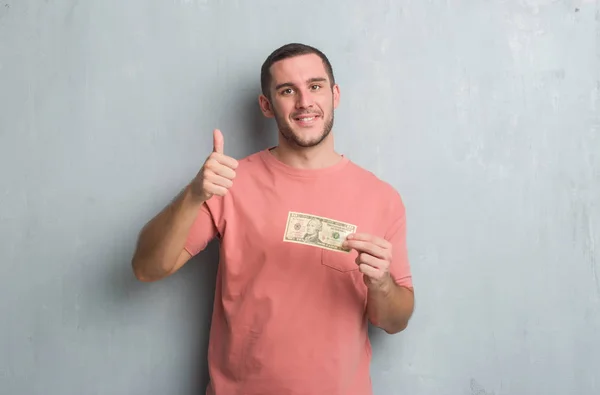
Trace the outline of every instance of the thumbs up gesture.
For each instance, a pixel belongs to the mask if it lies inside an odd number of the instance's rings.
[[[233,180],[236,175],[235,170],[239,164],[234,158],[224,155],[224,141],[222,133],[218,128],[213,131],[213,151],[208,157],[200,170],[190,185],[191,189],[192,195],[203,201],[210,199],[213,195],[224,196],[233,185]]]

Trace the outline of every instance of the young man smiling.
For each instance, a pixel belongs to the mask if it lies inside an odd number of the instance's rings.
[[[224,137],[218,129],[213,131],[213,150],[196,176],[178,197],[142,229],[132,263],[135,274],[140,281],[156,281],[174,273],[192,257],[202,251],[215,236],[220,240],[220,255],[208,356],[210,380],[207,394],[225,395],[236,394],[368,395],[372,393],[369,371],[371,351],[368,335],[368,321],[391,334],[405,330],[413,311],[414,297],[406,244],[405,211],[400,195],[388,184],[335,151],[333,136],[334,111],[340,100],[340,90],[327,57],[315,48],[300,44],[289,44],[276,50],[266,59],[261,71],[262,94],[258,101],[264,115],[275,119],[279,132],[279,144],[237,161],[224,153]],[[317,232],[318,238],[305,236]]]

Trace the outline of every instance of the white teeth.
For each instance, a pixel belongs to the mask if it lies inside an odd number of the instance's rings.
[[[311,118],[300,118],[299,120],[304,122],[311,121],[315,118],[313,117],[309,117]]]

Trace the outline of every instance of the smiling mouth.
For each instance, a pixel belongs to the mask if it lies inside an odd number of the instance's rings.
[[[319,118],[319,115],[313,114],[309,115],[305,115],[298,117],[294,117],[293,119],[298,123],[302,125],[308,125],[312,123]]]

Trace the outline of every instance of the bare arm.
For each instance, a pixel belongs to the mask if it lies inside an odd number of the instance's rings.
[[[414,309],[414,295],[413,290],[405,287],[398,286],[390,277],[386,285],[379,288],[371,288],[368,290],[367,303],[367,314],[370,322],[374,325],[381,328],[390,334],[398,333],[404,330],[407,326]]]
[[[183,266],[192,256],[184,249],[186,238],[202,204],[203,200],[193,195],[188,185],[175,200],[146,224],[140,233],[136,250],[132,260],[134,275],[141,281],[156,281],[173,273]]]
[[[358,252],[356,262],[359,266],[359,270],[364,274],[363,279],[367,287],[367,315],[370,322],[374,325],[381,328],[390,334],[401,332],[406,328],[414,308],[414,289],[397,285],[390,273],[390,264],[392,260],[392,243],[382,238],[367,234],[350,234],[344,244]]]
[[[133,272],[140,281],[156,281],[173,273],[183,266],[192,256],[184,249],[187,237],[202,205],[214,195],[224,196],[232,185],[238,164],[236,160],[223,154],[223,136],[218,129],[213,132],[214,148],[195,178],[172,202],[146,224],[141,231],[132,261]]]

